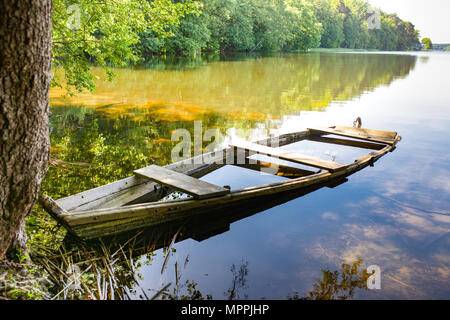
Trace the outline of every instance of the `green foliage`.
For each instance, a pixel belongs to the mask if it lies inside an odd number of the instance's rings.
[[[81,91],[85,89],[91,90],[95,89],[94,78],[90,71],[90,64],[94,63],[107,69],[108,77],[110,80],[114,75],[110,68],[124,66],[139,59],[139,52],[135,49],[139,41],[139,33],[150,30],[162,38],[173,35],[171,27],[178,25],[180,20],[185,14],[198,12],[199,4],[191,0],[176,2],[169,0],[121,0],[117,1],[67,0],[53,0],[53,24],[52,28],[53,48],[52,52],[54,64],[62,66],[65,72],[64,79],[53,77],[53,86],[64,86],[70,90]]]
[[[317,18],[320,22],[322,26],[322,34],[320,46],[323,48],[338,48],[342,46],[345,40],[344,27],[344,21],[345,15],[339,12],[336,8],[330,1],[326,0],[317,0],[314,7],[315,13]]]
[[[395,14],[387,14],[375,8],[370,7],[367,2],[359,0],[315,0],[315,12],[317,17],[322,25],[322,33],[321,46],[325,48],[342,47],[352,49],[358,48],[363,49],[396,50],[411,50],[419,44],[419,34],[412,23],[402,20]],[[369,27],[368,21],[377,24]]]
[[[51,298],[48,290],[51,285],[42,269],[22,266],[23,267],[4,267],[0,265],[0,300],[4,299],[8,300],[12,299],[17,300],[45,300]]]
[[[385,19],[390,23],[390,26],[397,37],[396,50],[409,50],[413,47],[420,45],[419,38],[419,32],[415,28],[413,24],[409,22],[401,20],[396,14],[387,15]]]
[[[156,34],[145,33],[141,35],[142,46],[147,56],[157,53],[181,53],[185,55],[193,55],[201,51],[208,52],[228,51],[241,52],[257,50],[268,51],[279,51],[285,49],[306,49],[319,46],[320,42],[321,27],[315,16],[312,3],[306,0],[202,0],[202,14],[198,16],[188,15],[183,19],[179,26],[173,28],[174,37],[169,37],[158,43]]]
[[[174,28],[174,37],[167,38],[165,41],[165,50],[169,53],[173,53],[187,55],[199,54],[207,44],[207,42],[210,38],[210,32],[201,17],[194,15],[189,15],[182,21],[178,27]]]
[[[183,23],[175,29],[176,36],[155,47],[155,36],[151,39],[144,38],[149,52],[194,54],[203,51],[250,51],[257,50],[264,51],[303,50],[316,47],[333,48],[396,50],[411,50],[419,44],[419,34],[412,23],[400,19],[395,13],[389,15],[369,6],[367,2],[359,0],[208,0],[201,0],[203,5],[202,14],[194,20],[189,17],[185,17],[187,24],[183,28]],[[377,25],[369,27],[368,22],[372,14]],[[189,34],[186,27],[193,31]]]
[[[381,29],[373,30],[370,45],[371,48],[379,49],[384,50],[397,50],[398,38],[395,25],[391,19],[381,16]]]
[[[287,6],[287,13],[292,17],[290,23],[291,38],[288,46],[293,49],[305,50],[310,48],[319,47],[321,35],[321,26],[314,13],[312,2],[300,0],[286,0],[285,2]]]
[[[433,47],[432,42],[430,38],[423,38],[422,40],[422,44],[423,44],[426,50],[431,50]]]

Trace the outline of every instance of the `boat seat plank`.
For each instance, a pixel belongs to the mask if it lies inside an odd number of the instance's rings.
[[[333,138],[313,135],[314,136],[309,136],[306,140],[314,142],[319,142],[323,143],[340,145],[344,146],[348,146],[358,148],[368,149],[373,150],[380,150],[384,148],[386,146],[383,144],[375,143],[358,140],[342,139]]]
[[[195,198],[200,199],[204,199],[228,194],[231,190],[220,187],[184,174],[180,173],[155,165],[151,165],[151,166],[134,171],[135,175],[151,180],[174,189],[191,195]]]
[[[334,127],[324,128],[308,128],[308,132],[309,131],[313,133],[326,134],[332,134],[336,135],[364,140],[374,142],[382,143],[390,145],[395,145],[397,133],[395,132],[375,130],[349,127],[339,126]]]
[[[358,128],[346,126],[335,126],[333,127],[337,130],[346,131],[348,131],[360,134],[367,134],[365,135],[380,137],[384,138],[393,139],[397,136],[397,132],[389,131],[378,130],[363,128]]]
[[[327,170],[331,172],[337,171],[345,167],[346,165],[337,162],[326,160],[319,158],[306,156],[293,152],[287,151],[279,148],[275,148],[269,147],[262,145],[249,142],[240,142],[238,143],[234,143],[229,146],[233,147],[238,148],[263,154],[270,156],[276,157],[280,159],[297,163],[314,167]]]

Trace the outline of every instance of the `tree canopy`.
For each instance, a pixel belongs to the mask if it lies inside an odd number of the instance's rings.
[[[65,0],[53,0],[52,31],[53,48],[52,52],[54,64],[61,66],[65,71],[63,79],[53,76],[53,85],[59,86],[66,85],[79,91],[94,88],[94,79],[90,71],[90,64],[94,63],[106,68],[109,76],[114,76],[110,67],[121,67],[138,60],[140,55],[136,47],[140,40],[139,34],[150,30],[161,39],[175,35],[172,28],[179,24],[181,18],[188,14],[199,14],[200,3],[192,0],[181,1],[163,0],[106,0],[102,1],[82,0],[71,1]]]
[[[430,38],[423,38],[422,41],[423,46],[424,44],[425,49],[430,50],[433,48],[432,42]]]
[[[142,46],[147,54],[168,53],[191,55],[203,51],[245,51],[262,50],[269,51],[292,50],[304,50],[317,47],[330,48],[397,50],[409,50],[419,45],[419,34],[412,23],[402,20],[395,14],[389,14],[370,6],[367,2],[360,0],[199,0],[202,5],[202,13],[198,16],[187,15],[180,24],[173,28],[176,36],[157,41],[157,34],[146,32],[141,38]]]

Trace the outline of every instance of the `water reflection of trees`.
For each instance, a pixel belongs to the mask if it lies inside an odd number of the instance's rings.
[[[332,271],[328,269],[322,269],[322,278],[318,278],[314,284],[312,290],[308,292],[303,296],[296,292],[292,295],[287,295],[287,300],[342,300],[353,299],[358,290],[367,290],[367,280],[370,275],[361,267],[362,259],[359,259],[349,265],[345,263],[341,265],[341,269]],[[223,294],[227,300],[238,300],[247,299],[249,296],[241,291],[248,288],[247,281],[247,276],[249,272],[248,265],[248,261],[243,260],[237,268],[234,264],[231,266],[232,278],[232,284],[228,290]],[[213,296],[209,294],[205,296],[197,289],[198,283],[191,281],[186,281],[186,294],[181,295],[176,290],[165,292],[162,294],[165,299],[199,300],[212,300]]]
[[[351,264],[342,264],[340,272],[339,270],[332,271],[328,269],[322,269],[322,278],[317,280],[313,285],[313,289],[307,293],[305,297],[300,297],[298,291],[291,295],[286,296],[290,300],[345,300],[354,298],[357,289],[367,289],[367,280],[370,276],[365,269],[361,269],[362,259],[359,259]]]
[[[387,85],[396,79],[406,77],[415,66],[417,57],[409,55],[372,54],[350,53],[341,54],[325,53],[310,53],[306,54],[282,55],[260,59],[249,59],[238,61],[219,61],[203,65],[201,61],[181,63],[153,62],[153,69],[116,69],[118,76],[112,84],[99,81],[95,94],[86,94],[67,100],[61,99],[56,92],[52,92],[52,106],[74,104],[78,106],[102,107],[101,112],[106,116],[112,118],[128,117],[135,120],[147,121],[149,118],[170,121],[176,120],[181,121],[204,120],[216,112],[223,118],[232,118],[261,120],[270,118],[277,119],[284,115],[303,110],[320,110],[327,107],[331,102],[350,100],[381,85]],[[191,70],[191,65],[203,67]],[[100,74],[102,70],[94,71]]]
[[[248,261],[242,260],[238,268],[233,263],[230,270],[233,274],[231,287],[224,293],[225,297],[229,300],[242,299],[240,293],[242,289],[246,289],[247,280],[246,278],[248,274]],[[248,295],[244,294],[243,299],[247,299]]]

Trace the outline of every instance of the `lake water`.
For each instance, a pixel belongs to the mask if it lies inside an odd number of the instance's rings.
[[[313,52],[310,53],[171,61],[159,60],[141,68],[116,70],[117,77],[112,83],[102,82],[102,70],[93,70],[99,79],[96,93],[61,99],[61,92],[52,88],[51,95],[54,153],[65,144],[76,143],[81,154],[86,143],[101,134],[103,147],[114,143],[122,150],[133,150],[145,156],[144,162],[164,165],[171,162],[172,132],[182,127],[193,133],[194,121],[201,121],[203,129],[218,128],[226,137],[238,135],[252,141],[275,134],[299,131],[311,126],[351,125],[358,116],[362,118],[363,127],[397,132],[403,137],[397,149],[379,160],[373,168],[367,168],[351,176],[348,182],[333,189],[325,188],[234,222],[203,241],[188,239],[175,243],[162,273],[165,257],[163,249],[155,250],[156,256],[142,255],[137,273],[141,276],[138,284],[150,295],[170,281],[175,288],[175,264],[181,293],[188,289],[182,286],[188,279],[204,295],[210,294],[215,299],[226,299],[231,289],[238,298],[261,299],[284,299],[297,293],[301,297],[311,291],[324,270],[341,270],[341,264],[362,260],[361,266],[378,265],[381,271],[381,290],[356,290],[354,299],[450,299],[450,55],[443,53],[359,53]],[[276,181],[284,178],[259,175],[241,168],[227,166],[202,178],[218,185],[230,185],[232,189]],[[289,148],[344,163],[368,151],[310,143],[294,145]],[[60,196],[94,185],[72,182]],[[130,176],[135,168],[131,162],[117,176]],[[124,155],[118,151],[110,161],[122,162]],[[96,159],[87,157],[75,160],[89,162]],[[65,130],[71,126],[70,136]]]

